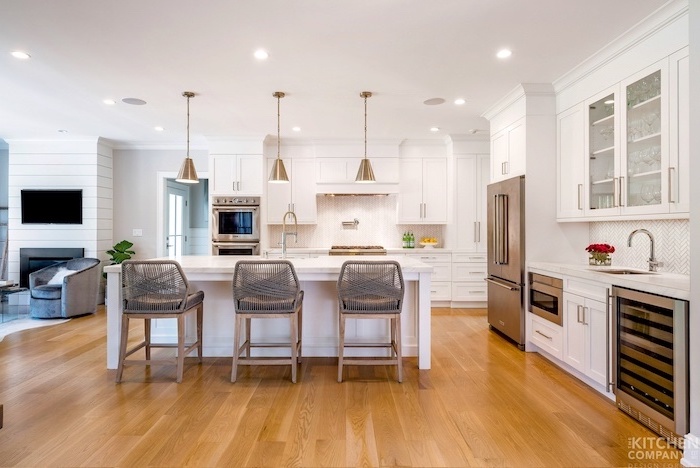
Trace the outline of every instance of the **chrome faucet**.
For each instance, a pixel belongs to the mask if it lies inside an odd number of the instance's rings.
[[[642,233],[647,234],[650,240],[650,257],[648,261],[649,267],[649,271],[656,272],[659,264],[655,256],[655,241],[653,235],[648,230],[644,229],[637,229],[632,231],[628,238],[628,247],[632,247],[632,238],[638,233]]]
[[[282,257],[286,259],[287,241],[287,237],[291,235],[295,236],[295,244],[298,240],[297,231],[298,231],[298,227],[296,214],[292,211],[288,211],[283,215],[282,234],[282,239],[281,243],[282,247]],[[286,225],[287,216],[291,216],[294,224],[294,232],[287,232]]]

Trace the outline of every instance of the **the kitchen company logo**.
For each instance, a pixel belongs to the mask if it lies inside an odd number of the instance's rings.
[[[663,438],[659,437],[629,437],[627,444],[627,454],[629,462],[628,467],[674,467],[679,466],[680,461],[683,456],[683,438],[678,438],[675,445]]]

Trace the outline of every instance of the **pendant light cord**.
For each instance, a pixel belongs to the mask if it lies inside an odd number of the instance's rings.
[[[281,96],[279,94],[277,97],[277,138],[278,136],[277,143],[277,159],[280,159],[280,100]]]
[[[191,96],[187,95],[187,146],[187,150],[186,157],[190,159],[189,149],[190,151],[190,105],[189,107],[190,101],[190,97]]]
[[[364,158],[367,159],[367,95],[364,95]]]

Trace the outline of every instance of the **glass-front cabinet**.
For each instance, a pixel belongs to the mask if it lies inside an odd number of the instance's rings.
[[[669,213],[668,188],[668,150],[668,84],[666,66],[647,69],[622,83],[624,106],[621,113],[624,119],[625,137],[621,143],[621,151],[624,170],[620,177],[620,196],[619,200],[623,214]]]
[[[616,107],[616,90],[608,90],[590,100],[587,106],[588,120],[587,142],[588,146],[588,184],[586,210],[589,215],[594,216],[609,214],[619,211],[619,179],[620,175],[619,150],[619,129]]]

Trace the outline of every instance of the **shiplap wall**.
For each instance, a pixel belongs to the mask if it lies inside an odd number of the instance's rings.
[[[100,139],[75,141],[9,141],[9,156],[8,171],[9,175],[8,198],[9,249],[8,278],[19,281],[19,249],[29,247],[81,247],[85,249],[85,256],[106,260],[105,251],[112,247],[113,207],[112,148]],[[22,189],[83,189],[83,225],[22,225],[21,220],[21,205],[20,194]]]

